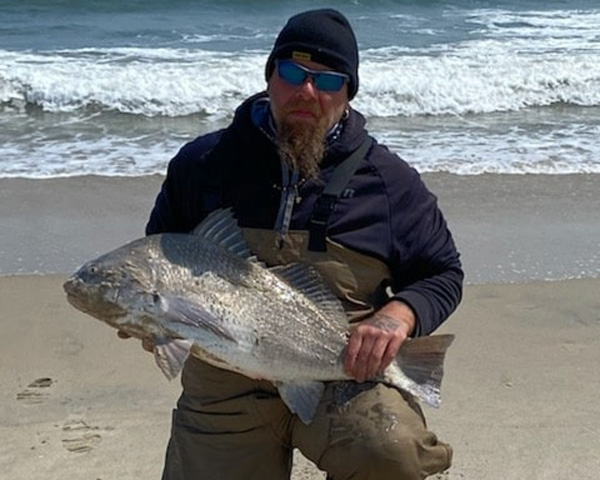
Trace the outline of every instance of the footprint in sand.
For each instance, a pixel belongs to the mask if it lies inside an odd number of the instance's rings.
[[[90,426],[81,420],[70,420],[63,425],[62,429],[65,434],[64,438],[62,438],[62,444],[65,449],[71,452],[80,453],[84,453],[90,451],[101,442],[102,438],[98,431],[100,430],[99,427]]]
[[[55,383],[55,380],[47,377],[37,379],[32,382],[22,391],[17,394],[17,400],[22,402],[27,405],[41,404],[49,397],[50,393],[48,389]]]

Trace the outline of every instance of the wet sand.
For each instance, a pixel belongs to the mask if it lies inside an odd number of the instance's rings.
[[[430,428],[455,447],[454,467],[438,478],[451,480],[564,479],[593,479],[600,470],[600,386],[596,373],[600,353],[600,175],[584,175],[549,177],[513,176],[458,177],[450,175],[429,175],[424,178],[438,196],[462,252],[469,283],[462,306],[441,329],[458,337],[448,353],[441,409],[425,409]],[[148,355],[133,341],[119,341],[113,330],[67,305],[61,286],[67,274],[85,260],[140,235],[162,178],[118,179],[88,177],[42,181],[0,180],[0,316],[2,331],[0,338],[0,471],[4,479],[120,479],[159,478],[169,430],[170,414],[179,392],[178,380],[168,383]],[[299,456],[293,480],[317,480],[325,476]]]
[[[563,279],[593,276],[600,278],[600,175],[487,175],[470,177],[447,174],[429,174],[422,177],[438,198],[462,255],[468,283],[501,283],[528,280]],[[0,274],[46,272],[63,273],[70,272],[85,261],[141,235],[162,180],[160,176],[131,178],[86,176],[73,178],[42,180],[0,179]]]

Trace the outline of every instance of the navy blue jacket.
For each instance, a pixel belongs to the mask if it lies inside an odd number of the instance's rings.
[[[411,306],[417,317],[415,336],[428,334],[434,330],[451,314],[461,300],[463,275],[458,253],[434,195],[427,189],[416,171],[385,147],[375,143],[361,162],[348,185],[355,193],[337,201],[328,226],[327,235],[343,246],[376,258],[386,263],[393,275],[395,297]],[[168,172],[146,228],[146,234],[168,232],[189,232],[215,208],[232,206],[241,227],[273,229],[280,205],[282,176],[280,160],[273,139],[254,121],[252,105],[262,94],[247,100],[237,110],[232,124],[227,128],[200,137],[185,145],[169,164]],[[290,230],[306,230],[314,204],[337,164],[349,156],[367,137],[364,117],[351,109],[339,135],[328,147],[321,168],[320,178],[306,182],[299,187],[300,202],[293,208]]]

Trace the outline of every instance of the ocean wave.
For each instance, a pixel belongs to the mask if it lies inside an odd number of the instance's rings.
[[[575,58],[560,54],[556,55],[517,57],[506,55],[492,55],[493,44],[482,45],[480,55],[467,57],[455,53],[433,57],[379,54],[372,60],[367,57],[363,63],[363,71],[372,73],[361,78],[361,95],[357,96],[356,107],[369,116],[462,115],[514,111],[560,104],[583,106],[600,106],[600,65],[595,54],[580,55]]]
[[[28,107],[38,107],[46,112],[72,112],[91,107],[96,109],[148,116],[184,116],[197,113],[216,115],[228,114],[247,93],[261,88],[262,59],[254,59],[252,55],[246,55],[248,62],[240,62],[237,55],[173,49],[112,49],[102,50],[86,49],[75,51],[26,53],[0,52],[0,103],[4,109],[17,109],[22,111]]]
[[[0,110],[25,111],[29,108],[38,108],[45,112],[72,112],[89,108],[145,116],[182,116],[201,114],[218,118],[227,117],[244,98],[265,88],[264,69],[267,53],[262,51],[236,52],[216,52],[188,49],[156,49],[117,48],[26,52],[0,51]],[[600,64],[596,52],[571,53],[554,49],[541,54],[538,48],[530,53],[522,53],[527,48],[531,49],[531,42],[517,39],[508,47],[498,40],[484,39],[447,49],[434,46],[423,51],[389,47],[363,51],[360,71],[361,87],[353,105],[370,117],[437,115],[459,115],[521,110],[558,104],[589,106],[600,105]]]
[[[538,10],[528,10],[520,11],[490,8],[474,10],[466,17],[470,22],[483,26],[487,35],[498,37],[513,37],[544,38],[549,40],[569,38],[583,40],[592,40],[597,39],[598,31],[598,26],[600,22],[600,9],[580,9]]]

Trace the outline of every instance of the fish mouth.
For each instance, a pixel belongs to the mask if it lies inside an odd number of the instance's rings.
[[[70,277],[63,285],[63,289],[67,294],[68,296],[75,295],[81,290],[82,282],[75,277]]]
[[[98,288],[91,288],[84,283],[80,278],[73,276],[66,281],[63,285],[63,289],[66,294],[68,302],[77,309],[83,312],[103,320],[112,319],[126,316],[127,312],[120,306],[104,298],[102,286]]]
[[[77,308],[84,306],[83,298],[85,297],[85,291],[83,287],[83,283],[79,279],[75,277],[70,277],[63,285],[63,289],[67,295],[67,299],[71,304]]]

